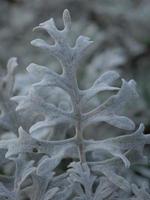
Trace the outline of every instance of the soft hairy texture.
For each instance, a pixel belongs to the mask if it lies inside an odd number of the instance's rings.
[[[44,29],[53,39],[55,44],[51,45],[41,39],[36,39],[31,42],[33,46],[38,47],[48,52],[60,62],[63,72],[59,74],[47,67],[32,63],[27,67],[27,71],[37,80],[30,88],[27,95],[21,96],[13,96],[14,70],[17,65],[15,58],[10,59],[8,63],[8,72],[4,79],[0,80],[1,94],[1,111],[0,126],[17,135],[13,138],[9,138],[0,141],[1,158],[12,164],[12,174],[4,176],[0,175],[0,195],[1,199],[19,200],[59,200],[67,200],[71,199],[76,200],[118,200],[123,198],[133,200],[150,200],[149,185],[146,179],[148,175],[148,159],[144,154],[144,146],[150,144],[150,135],[144,135],[144,125],[141,123],[137,128],[132,120],[125,115],[126,106],[132,105],[133,106],[138,97],[136,90],[136,83],[132,80],[128,81],[121,79],[121,85],[117,86],[116,81],[120,79],[119,74],[113,71],[109,71],[102,74],[93,84],[90,88],[83,90],[79,89],[77,78],[77,70],[88,47],[92,42],[88,37],[80,36],[76,39],[74,46],[71,46],[69,42],[69,35],[71,31],[71,18],[68,10],[64,10],[63,17],[64,28],[60,30],[57,28],[53,19],[48,20],[42,23],[33,30]],[[122,130],[122,135],[101,140],[88,139],[85,137],[87,128],[99,123],[106,123]],[[109,97],[97,105],[93,106],[90,103],[95,96],[103,94],[101,92],[109,92]],[[59,127],[58,131],[57,140],[53,140],[48,136],[53,128]],[[60,92],[56,103],[53,99],[56,91]],[[74,131],[71,135],[67,135],[67,130]],[[66,166],[62,167],[66,160]],[[141,174],[140,178],[137,173]],[[5,90],[1,89],[5,86]]]

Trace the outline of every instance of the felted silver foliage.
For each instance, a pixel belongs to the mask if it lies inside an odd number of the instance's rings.
[[[80,200],[103,200],[111,198],[114,199],[118,190],[118,195],[125,194],[125,198],[136,198],[141,190],[141,198],[149,198],[149,194],[143,189],[137,187],[137,180],[130,179],[124,174],[132,174],[141,167],[148,166],[148,160],[144,153],[144,148],[146,144],[150,144],[150,135],[144,135],[144,127],[142,123],[137,130],[134,123],[131,119],[124,115],[124,111],[127,106],[137,99],[136,85],[133,80],[129,81],[121,80],[121,86],[116,86],[115,81],[119,79],[119,75],[112,71],[106,72],[97,79],[89,89],[83,90],[79,89],[76,75],[79,64],[88,47],[92,42],[86,36],[79,36],[76,40],[74,46],[71,46],[68,39],[71,28],[71,18],[68,10],[65,10],[63,14],[64,29],[59,30],[52,19],[41,24],[33,30],[44,29],[53,39],[55,44],[51,45],[41,39],[35,39],[30,43],[47,51],[59,60],[62,68],[62,73],[58,74],[47,67],[32,63],[27,67],[27,71],[37,78],[37,82],[32,85],[27,95],[21,96],[16,96],[10,99],[18,103],[15,112],[24,117],[26,128],[22,125],[24,121],[19,122],[18,137],[0,141],[0,149],[6,150],[5,158],[16,164],[15,172],[13,177],[14,183],[9,189],[3,184],[0,185],[1,196],[16,200],[28,198],[31,200],[47,200],[51,199],[56,200],[60,199],[65,200],[69,199]],[[127,134],[102,140],[85,139],[86,129],[93,124],[98,124],[104,122],[121,130]],[[46,128],[55,127],[62,124],[75,130],[74,136],[70,138],[65,137],[65,139],[55,140],[46,140],[33,136]],[[88,103],[97,94],[101,95],[103,91],[111,92],[109,97],[101,103],[93,108]],[[62,90],[65,97],[58,104],[50,100],[56,87]],[[68,170],[63,170],[54,176],[58,169],[64,159],[68,160],[71,159],[75,161],[70,164]],[[90,109],[85,110],[88,104]],[[36,124],[32,124],[36,118]],[[24,116],[31,117],[27,119]],[[60,130],[60,136],[63,131]],[[28,121],[30,118],[32,123]]]
[[[114,81],[119,78],[119,75],[115,72],[110,71],[105,73],[95,81],[91,88],[84,90],[79,90],[76,76],[76,72],[81,59],[87,48],[92,43],[86,36],[79,36],[76,41],[74,46],[72,48],[68,41],[69,33],[71,30],[71,21],[69,13],[66,9],[63,14],[64,28],[62,31],[57,29],[53,19],[51,19],[41,24],[33,30],[44,29],[54,40],[54,45],[50,45],[41,39],[36,39],[31,42],[32,45],[39,47],[49,52],[53,56],[57,58],[60,62],[62,67],[62,74],[58,74],[49,69],[49,68],[32,63],[26,68],[29,72],[38,77],[41,81],[34,84],[30,90],[28,96],[22,97],[14,97],[13,100],[16,100],[19,104],[16,110],[31,110],[29,111],[43,116],[46,119],[37,123],[30,129],[32,131],[45,126],[54,126],[60,123],[67,123],[75,127],[76,132],[74,138],[70,139],[68,144],[71,145],[71,141],[73,141],[71,148],[78,149],[80,162],[86,162],[86,151],[93,151],[98,148],[107,151],[114,156],[122,159],[126,167],[130,167],[130,161],[125,157],[127,151],[134,149],[139,149],[138,142],[138,137],[134,136],[136,133],[130,136],[124,136],[117,138],[104,141],[85,141],[83,137],[83,130],[88,126],[95,123],[104,122],[121,129],[130,130],[134,130],[135,126],[132,120],[122,115],[125,105],[137,97],[135,86],[135,82],[132,80],[128,82],[124,80],[122,80],[121,88],[112,86]],[[44,102],[44,97],[40,95],[42,90],[53,87],[53,86],[60,88],[69,95],[70,99],[68,99],[68,108],[62,109],[49,102]],[[118,91],[116,95],[109,97],[106,101],[95,108],[87,112],[83,108],[85,103],[98,93],[109,90],[110,91]],[[64,148],[67,148],[66,141],[60,141],[60,145],[59,145],[61,153]],[[140,141],[140,146],[146,144],[146,139]],[[141,135],[143,131],[143,127],[137,131]],[[53,152],[47,153],[52,156]],[[65,157],[62,154],[60,158]],[[47,149],[46,147],[45,147],[45,154]],[[24,148],[26,152],[28,148]],[[129,141],[132,141],[130,146]],[[133,141],[135,144],[131,145]],[[13,153],[12,149],[10,153]]]
[[[9,59],[7,65],[7,70],[6,74],[2,75],[0,78],[0,107],[1,111],[0,120],[0,128],[4,131],[10,131],[17,135],[18,135],[18,129],[21,125],[25,130],[28,130],[31,125],[36,121],[36,117],[31,114],[29,117],[27,112],[21,112],[21,113],[16,111],[16,103],[12,101],[11,100],[14,94],[14,88],[15,80],[16,68],[18,67],[17,58],[15,57],[13,57]],[[27,117],[28,115],[28,119]]]
[[[84,91],[79,89],[77,82],[76,73],[78,66],[80,60],[87,47],[92,43],[87,37],[83,36],[79,36],[76,41],[74,47],[70,47],[68,40],[68,36],[71,29],[71,21],[69,13],[66,9],[63,14],[64,28],[63,30],[59,30],[56,28],[53,18],[41,24],[34,29],[42,29],[46,30],[55,41],[54,45],[49,45],[44,41],[40,39],[36,39],[31,42],[32,45],[36,46],[48,51],[51,55],[57,58],[60,62],[62,66],[62,74],[60,75],[56,73],[45,67],[34,64],[30,64],[27,69],[28,71],[41,79],[41,81],[33,85],[28,95],[24,97],[14,97],[13,100],[16,100],[19,104],[16,110],[25,110],[30,109],[30,111],[43,116],[46,120],[36,123],[30,131],[37,129],[41,126],[53,126],[62,122],[70,124],[75,127],[76,131],[76,142],[79,149],[80,155],[81,160],[84,159],[83,145],[83,138],[82,133],[85,128],[91,124],[102,122],[106,122],[116,127],[123,129],[130,130],[134,130],[135,127],[133,122],[128,118],[121,115],[123,107],[125,106],[126,102],[130,100],[137,95],[135,91],[135,85],[134,81],[125,82],[127,81],[123,80],[123,82],[120,91],[119,88],[110,85],[119,77],[117,73],[113,72],[107,72],[100,77],[93,85],[90,89]],[[65,110],[57,107],[49,102],[46,104],[42,96],[40,96],[41,91],[48,87],[50,88],[52,86],[58,87],[62,89],[70,96],[70,100],[71,108]],[[83,104],[98,93],[107,90],[119,90],[119,91],[116,95],[111,97],[102,104],[98,106],[94,109],[88,112],[83,112]],[[126,97],[124,94],[127,93]]]
[[[7,64],[7,74],[1,77],[0,80],[0,106],[1,110],[0,121],[1,128],[5,129],[3,130],[8,130],[12,131],[16,133],[18,131],[18,127],[21,125],[18,125],[17,120],[16,112],[15,110],[16,106],[14,102],[10,101],[10,97],[11,98],[13,94],[13,90],[15,70],[18,65],[17,63],[17,59],[14,57],[12,58],[10,58]]]

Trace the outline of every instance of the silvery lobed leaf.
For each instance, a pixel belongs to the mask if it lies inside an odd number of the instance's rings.
[[[97,200],[101,200],[105,199],[111,195],[114,191],[114,187],[113,186],[107,179],[108,178],[101,176],[103,177],[100,177],[99,183],[94,194],[94,198],[92,199]]]
[[[78,156],[76,144],[74,138],[64,140],[56,141],[50,141],[38,140],[34,138],[23,130],[21,127],[19,130],[19,138],[14,139],[6,141],[1,142],[0,144],[0,148],[4,149],[8,149],[8,150],[5,156],[6,156],[6,158],[15,156],[16,155],[20,153],[27,153],[42,154],[49,155],[51,160],[53,161],[54,167],[56,167],[60,162],[63,158],[72,157],[73,157],[77,158]]]
[[[26,111],[34,113],[35,116],[41,116],[46,117],[45,121],[49,120],[51,126],[51,123],[53,126],[58,123],[64,122],[73,123],[73,115],[71,111],[69,112],[64,111],[54,105],[55,104],[45,102],[44,98],[41,97],[40,94],[41,89],[38,90],[33,87],[32,87],[28,95],[29,96],[17,96],[12,98],[12,99],[20,104],[17,106],[17,110],[20,111]],[[31,109],[32,107],[32,111]]]
[[[91,124],[101,122],[105,122],[113,126],[117,127],[121,129],[129,130],[133,130],[135,127],[133,121],[128,118],[124,116],[119,115],[119,113],[122,113],[124,108],[127,103],[130,103],[130,100],[136,97],[137,97],[137,92],[136,94],[134,82],[126,82],[124,79],[122,85],[122,86],[118,93],[117,94],[112,96],[102,104],[93,110],[89,112],[84,114],[83,119],[83,127],[84,127]],[[126,96],[124,95],[125,93],[126,95]]]
[[[0,198],[3,200],[7,199],[10,200],[19,200],[16,194],[14,193],[16,192],[10,191],[0,182]]]
[[[133,184],[132,185],[132,190],[133,192],[137,198],[134,199],[141,200],[150,200],[150,194],[148,192],[141,188],[138,188],[137,185]]]
[[[82,97],[81,98],[81,105],[84,105],[86,103],[93,97],[100,92],[107,91],[116,91],[120,89],[118,87],[114,87],[110,85],[115,81],[115,80],[119,78],[119,76],[116,72],[110,71],[109,71],[105,73],[100,76],[94,83],[91,88],[90,88],[86,90],[80,91]]]
[[[39,82],[34,84],[34,87],[40,87],[49,86],[53,86],[61,88],[68,92],[70,92],[70,89],[67,82],[65,80],[63,76],[64,75],[60,75],[46,67],[42,66],[32,63],[27,67],[27,71],[34,75],[34,76],[40,80],[42,81]]]
[[[79,191],[78,190],[78,195],[81,196],[81,199],[90,199],[92,200],[93,198],[93,186],[95,179],[96,181],[96,176],[92,175],[89,168],[87,164],[85,163],[82,164],[78,163],[74,163],[76,162],[69,164],[69,167],[72,167],[68,169],[69,176],[69,180],[73,182],[73,183],[77,183],[81,185],[81,186],[85,189],[79,193]]]
[[[53,176],[54,174],[49,167],[52,167],[49,164],[51,163],[49,158],[46,156],[44,156],[39,162],[37,167],[36,170],[33,171],[31,175],[32,181],[32,185],[25,188],[24,191],[31,200],[41,200],[52,199],[52,198],[58,190],[58,188],[56,187],[52,188],[48,190],[47,190],[49,182],[53,179]]]
[[[149,144],[149,136],[147,136],[143,134],[144,130],[144,126],[141,124],[138,130],[135,132],[129,135],[114,137],[116,138],[111,138],[99,141],[88,141],[88,140],[85,142],[86,146],[86,150],[84,151],[93,151],[98,149],[101,150],[105,150],[109,152],[111,154],[116,157],[120,157],[123,161],[126,167],[130,167],[130,163],[128,159],[126,158],[125,153],[126,151],[135,149],[136,150],[140,152],[143,152],[144,146],[145,144]]]
[[[103,174],[107,177],[109,181],[116,185],[116,186],[120,188],[128,193],[132,192],[131,191],[131,186],[129,182],[122,176],[117,173],[120,173],[120,169],[124,169],[123,163],[120,159],[116,158],[110,158],[112,159],[107,159],[103,161],[89,162],[90,170],[99,175],[102,173]],[[147,160],[143,155],[139,154],[139,152],[135,150],[125,153],[127,158],[130,162],[131,163],[131,167],[140,163],[141,164],[147,164]]]
[[[29,175],[33,173],[35,171],[35,167],[33,166],[34,162],[33,160],[31,161],[29,161],[27,160],[25,155],[24,154],[20,154],[17,158],[12,158],[10,159],[14,160],[14,161],[16,165],[15,176],[14,186],[15,190],[19,191],[21,187],[21,185],[25,182]]]

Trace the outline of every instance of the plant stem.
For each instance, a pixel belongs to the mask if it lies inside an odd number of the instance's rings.
[[[78,121],[76,127],[76,134],[75,138],[76,136],[76,141],[78,148],[79,156],[81,164],[82,163],[86,162],[86,158],[84,150],[83,138],[80,125],[80,121]]]
[[[68,78],[69,83],[70,81],[70,86],[72,89],[70,96],[72,101],[74,113],[76,117],[76,121],[75,130],[76,131],[75,136],[76,142],[78,149],[80,162],[82,163],[86,162],[86,158],[84,150],[84,145],[82,133],[81,122],[81,117],[82,117],[81,115],[80,100],[79,90],[77,81],[76,76],[76,74],[70,71],[66,71],[66,78]]]

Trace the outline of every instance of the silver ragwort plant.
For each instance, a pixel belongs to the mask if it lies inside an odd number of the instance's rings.
[[[10,168],[11,174],[6,170],[5,175],[0,175],[0,195],[1,199],[17,200],[71,200],[115,200],[119,199],[128,200],[146,200],[150,199],[149,177],[148,158],[145,152],[145,145],[150,144],[150,136],[144,134],[144,125],[142,124],[137,128],[132,120],[126,116],[124,116],[124,112],[127,106],[133,106],[138,97],[136,89],[136,85],[133,80],[127,81],[123,79],[119,82],[120,78],[118,73],[111,71],[103,73],[93,84],[89,89],[80,89],[78,85],[77,76],[77,71],[82,59],[88,48],[92,43],[88,37],[83,36],[79,36],[76,40],[74,45],[70,45],[69,36],[71,33],[71,18],[68,10],[64,10],[63,17],[64,27],[61,31],[57,28],[53,19],[43,22],[33,30],[45,30],[55,42],[51,45],[41,39],[36,39],[31,42],[33,46],[41,48],[57,59],[61,63],[62,72],[59,74],[47,67],[32,63],[26,69],[36,81],[30,88],[28,94],[15,96],[13,95],[14,73],[14,69],[17,65],[16,59],[12,58],[8,63],[8,73],[0,81],[1,96],[0,103],[1,110],[0,123],[0,128],[11,133],[15,133],[13,137],[1,138],[0,143],[1,155],[0,159],[2,168]],[[121,130],[123,135],[99,140],[86,137],[86,131],[93,129],[92,134],[99,135],[102,133],[95,133],[94,124],[98,125],[101,123],[106,123]],[[91,103],[96,95],[100,99],[99,104]],[[101,99],[101,95],[101,94],[108,93],[107,98]]]

